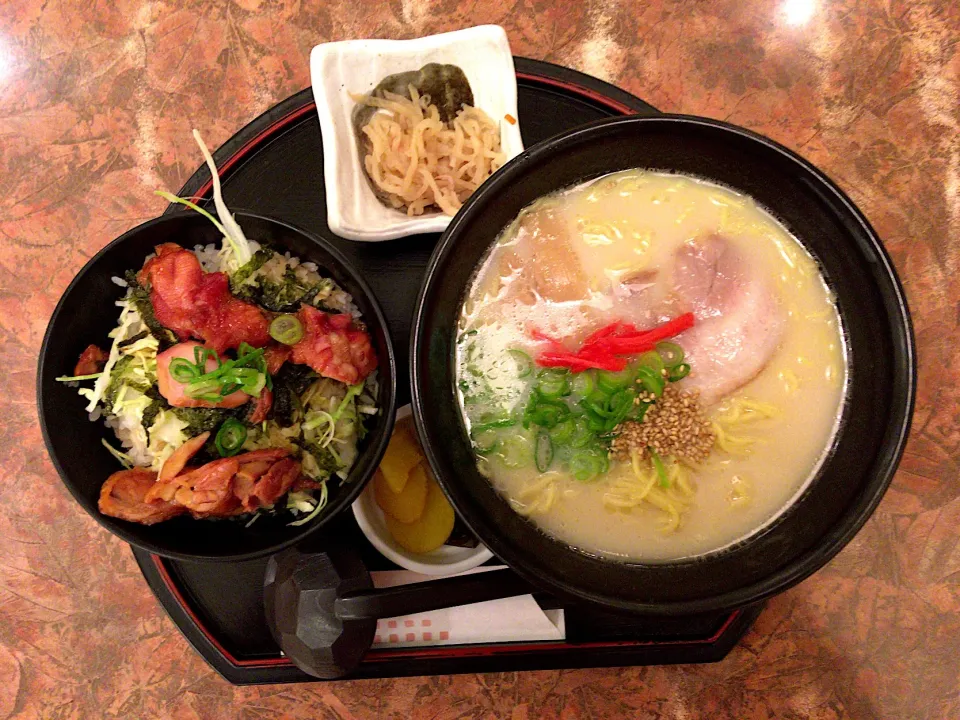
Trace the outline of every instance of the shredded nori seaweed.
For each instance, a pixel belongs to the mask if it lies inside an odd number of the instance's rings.
[[[231,409],[221,408],[183,408],[171,406],[159,392],[156,384],[144,392],[152,401],[143,414],[142,425],[147,432],[155,421],[158,414],[162,411],[172,411],[182,421],[187,423],[184,433],[189,437],[194,437],[206,431],[211,431],[218,427],[225,420],[232,417],[243,420],[243,416],[247,409],[246,405]]]
[[[108,409],[112,407],[122,386],[127,385],[143,393],[147,392],[151,386],[146,380],[137,381],[129,377],[125,377],[127,367],[133,362],[134,358],[132,355],[123,355],[117,360],[112,369],[110,375],[110,381],[103,395],[102,402],[103,406]]]
[[[274,393],[273,403],[268,418],[273,420],[283,427],[289,427],[295,422],[297,412],[302,410],[300,396],[319,376],[308,366],[289,363],[284,364],[273,377]]]
[[[252,257],[249,261],[234,272],[230,278],[231,289],[235,294],[242,295],[241,287],[252,274],[256,272],[274,256],[275,252],[271,249],[266,247],[261,247]]]
[[[144,393],[152,400],[143,413],[141,424],[144,430],[148,433],[155,421],[157,416],[162,410],[169,409],[170,407],[166,400],[160,395],[156,386],[152,386]]]
[[[183,431],[187,437],[193,437],[210,430],[211,436],[194,457],[192,463],[197,465],[221,458],[215,446],[215,435],[213,431],[229,418],[233,417],[242,420],[247,409],[246,405],[231,409],[217,408],[173,408],[159,392],[156,386],[152,386],[144,393],[153,400],[143,413],[142,425],[145,431],[149,431],[161,411],[172,411],[176,417],[188,425]]]
[[[174,333],[160,324],[156,319],[150,297],[150,287],[139,284],[136,271],[128,270],[125,274],[125,279],[130,289],[130,294],[136,309],[150,332],[157,340],[159,345],[158,352],[162,352],[177,342],[177,338]]]
[[[172,408],[173,412],[180,420],[189,423],[185,432],[190,438],[207,431],[212,431],[229,418],[234,418],[243,421],[247,408],[245,404],[237,408],[228,409],[224,408]]]
[[[118,349],[122,349],[131,345],[145,338],[152,334],[147,330],[145,330],[117,344]]]
[[[331,476],[342,467],[330,449],[307,441],[301,441],[297,443],[305,452],[309,452],[313,457],[317,464],[320,474],[327,477]]]
[[[331,286],[329,281],[321,279],[318,283],[311,285],[303,282],[297,275],[293,268],[287,267],[280,282],[275,282],[263,277],[257,277],[253,283],[249,283],[238,289],[236,293],[239,297],[249,300],[272,312],[283,313],[296,311],[302,303],[310,303],[319,292]]]

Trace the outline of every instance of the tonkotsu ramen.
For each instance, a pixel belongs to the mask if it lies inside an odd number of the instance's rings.
[[[495,243],[471,285],[461,315],[457,347],[459,397],[481,471],[516,509],[547,533],[582,550],[610,558],[649,562],[666,561],[708,553],[735,543],[770,523],[804,490],[828,450],[838,424],[847,376],[845,345],[835,302],[814,260],[784,226],[749,197],[694,177],[631,169],[541,199],[524,209]]]

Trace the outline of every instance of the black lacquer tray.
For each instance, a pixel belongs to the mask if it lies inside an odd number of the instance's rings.
[[[423,272],[438,235],[428,234],[379,243],[358,243],[337,238],[326,226],[321,135],[312,94],[309,88],[285,100],[250,123],[214,153],[228,206],[233,210],[245,209],[287,220],[327,239],[345,253],[367,280],[383,307],[398,355],[398,407],[409,402],[408,357],[410,323]],[[565,607],[566,641],[385,649],[370,650],[354,677],[381,677],[562,668],[708,662],[723,659],[763,609],[757,606],[719,615],[666,619],[615,616],[583,607]],[[282,656],[267,627],[263,613],[262,584],[266,560],[212,564],[171,561],[134,549],[135,557],[154,594],[194,648],[225,678],[237,684],[313,681]],[[584,74],[539,61],[515,57],[521,130],[526,148],[572,127],[606,117],[625,114],[657,114],[653,107],[622,90]],[[326,528],[311,544],[323,545],[323,537],[352,538],[370,570],[396,569],[369,544],[348,512]],[[210,197],[210,174],[202,166],[180,190],[180,196]],[[542,608],[560,607],[551,597],[535,595]]]

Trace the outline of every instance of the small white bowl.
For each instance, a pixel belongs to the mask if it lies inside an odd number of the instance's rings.
[[[511,124],[504,119],[507,114],[518,119],[516,77],[511,52],[505,31],[500,26],[487,25],[411,40],[356,40],[327,43],[314,47],[311,54],[311,80],[321,127],[328,226],[335,233],[345,238],[361,241],[380,241],[421,233],[442,232],[453,218],[440,212],[410,218],[402,211],[385,207],[371,189],[365,176],[351,119],[355,104],[348,93],[368,93],[387,75],[416,70],[431,62],[457,65],[463,70],[470,84],[476,105],[501,125],[501,148],[509,160],[524,150],[518,124]]]
[[[376,503],[372,481],[370,482],[352,506],[356,521],[367,538],[381,554],[398,565],[411,571],[426,575],[452,575],[477,567],[493,557],[492,552],[481,544],[474,548],[465,548],[445,545],[429,553],[411,553],[400,546],[392,537],[386,525],[383,512]],[[411,405],[405,405],[398,410],[395,418],[399,421],[411,415]]]

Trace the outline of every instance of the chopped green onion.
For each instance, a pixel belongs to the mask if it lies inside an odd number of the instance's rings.
[[[684,351],[678,344],[667,341],[656,344],[656,350],[662,358],[663,364],[668,370],[677,367],[683,362],[684,356]]]
[[[681,364],[670,370],[668,374],[668,380],[671,382],[676,382],[686,377],[691,372],[691,366],[686,363],[681,363]]]
[[[195,364],[201,374],[205,372],[207,361],[212,360],[216,363],[218,367],[222,365],[223,362],[216,352],[212,349],[201,346],[194,346],[194,354]]]
[[[480,432],[487,430],[498,429],[512,426],[516,424],[516,420],[510,416],[506,418],[496,419],[485,422],[481,422],[473,427],[473,431]],[[481,420],[484,420],[483,416],[481,416]]]
[[[665,488],[669,486],[669,481],[666,469],[660,457],[652,447],[647,447],[650,457],[659,479],[659,483],[661,487]]]
[[[607,418],[612,417],[614,413],[608,407],[609,399],[604,397],[599,400],[592,396],[581,402],[581,406],[588,412],[588,415],[593,415],[602,418]]]
[[[180,377],[186,378],[190,372],[187,368],[189,361],[178,363],[176,358],[171,364],[171,375],[180,382],[186,384],[185,393],[191,397],[213,402],[220,402],[227,396],[240,390],[252,396],[258,396],[264,387],[272,388],[272,382],[267,371],[263,349],[255,349],[245,343],[240,343],[237,359],[224,362],[213,350],[200,347],[195,348],[195,361],[194,370],[199,373],[204,370],[209,359],[215,359],[219,365],[216,369],[181,380]]]
[[[583,482],[590,482],[609,469],[609,461],[606,453],[598,448],[587,448],[574,454],[569,460],[570,471],[576,481]]]
[[[606,427],[607,422],[605,418],[591,411],[586,414],[586,427],[590,434],[588,441],[592,439],[594,433],[604,432]]]
[[[551,439],[555,445],[564,445],[570,442],[577,430],[577,423],[574,418],[570,417],[559,423],[549,431]]]
[[[601,414],[605,415],[606,413],[605,407],[608,401],[609,395],[600,390],[596,390],[584,399],[581,403],[584,407],[588,407]]]
[[[666,363],[658,351],[650,351],[640,355],[637,361],[638,367],[645,367],[649,368],[659,375],[661,375]]]
[[[599,371],[597,375],[597,385],[600,391],[608,395],[612,395],[619,390],[626,387],[633,381],[634,377],[633,373],[629,368],[619,372]]]
[[[627,417],[634,406],[635,394],[629,390],[621,390],[610,399],[609,404],[611,414],[607,420],[608,430],[612,430],[615,427]]]
[[[575,374],[572,385],[573,393],[579,396],[586,397],[590,395],[595,390],[596,384],[595,375],[595,371],[590,370]]]
[[[498,454],[505,466],[512,468],[518,468],[524,466],[530,456],[530,441],[525,435],[509,435],[502,443]]]
[[[242,423],[234,418],[229,418],[222,425],[215,438],[215,445],[221,457],[229,457],[238,454],[242,448],[247,436],[247,429]]]
[[[541,472],[546,472],[552,463],[554,453],[550,435],[542,431],[537,437],[534,456],[537,469]]]
[[[527,353],[521,350],[515,349],[510,349],[509,353],[517,365],[517,378],[525,378],[529,376],[533,369],[533,361]]]
[[[223,386],[222,387],[219,392],[224,398],[232,394],[241,390],[243,385],[234,382]]]
[[[541,399],[530,403],[525,412],[525,419],[529,422],[548,429],[552,428],[567,418],[570,414],[570,410],[566,403],[559,401],[553,401]]]
[[[634,411],[630,418],[631,419],[636,422],[642,422],[646,414],[646,413],[653,403],[650,403],[641,401],[641,402],[634,405]]]
[[[270,336],[275,340],[286,345],[294,345],[300,341],[303,337],[303,327],[299,320],[296,316],[289,314],[285,314],[277,317],[270,323],[269,330]]]
[[[175,381],[186,384],[192,382],[202,374],[200,368],[185,358],[177,357],[170,362],[169,368],[170,374]]]
[[[593,439],[593,433],[589,428],[586,420],[579,416],[576,420],[576,428],[573,435],[569,441],[569,445],[573,448],[582,448],[589,444]]]
[[[471,431],[471,437],[476,451],[481,454],[490,454],[498,448],[500,443],[498,434],[492,429],[487,427],[482,429],[475,429]]]
[[[568,380],[569,371],[564,370],[560,371],[554,370],[541,370],[537,376],[538,379],[536,387],[537,391],[544,397],[548,399],[556,399],[570,394],[570,384]]]
[[[639,382],[645,391],[653,394],[657,397],[661,396],[666,383],[665,379],[661,374],[646,366],[643,366],[638,369],[637,377]]]

